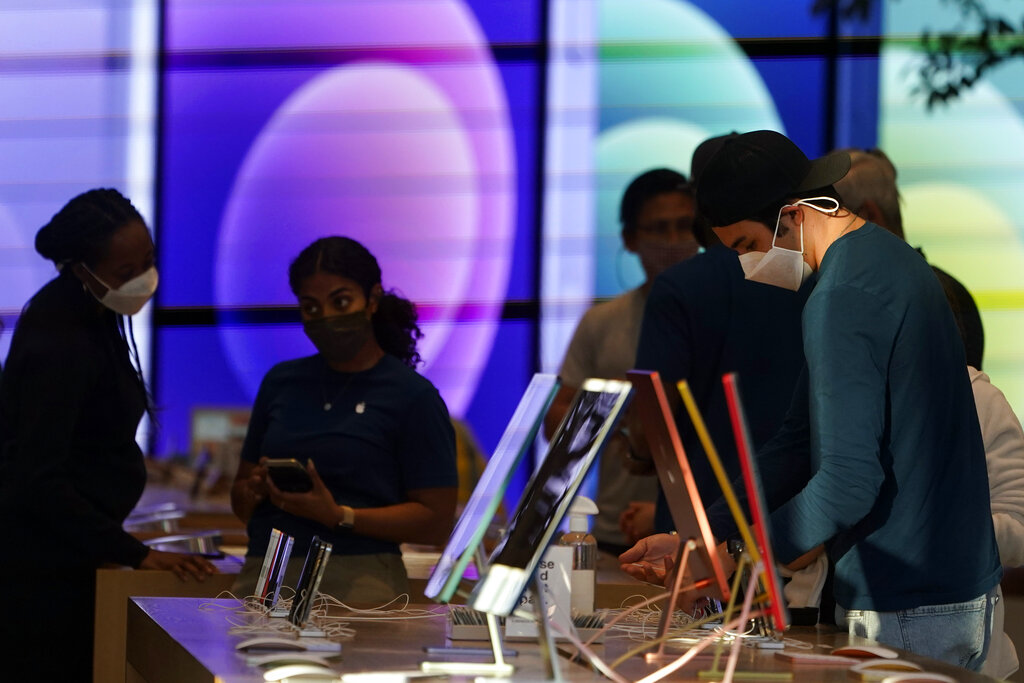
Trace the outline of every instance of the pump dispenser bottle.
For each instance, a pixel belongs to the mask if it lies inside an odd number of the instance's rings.
[[[599,513],[596,504],[587,497],[577,496],[569,510],[570,528],[559,540],[559,545],[573,547],[573,561],[571,577],[571,607],[573,615],[583,615],[592,614],[594,610],[594,597],[596,580],[597,544],[595,537],[589,533],[589,516]]]

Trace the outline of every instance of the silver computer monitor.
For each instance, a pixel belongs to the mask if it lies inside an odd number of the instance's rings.
[[[557,375],[536,373],[521,397],[520,401],[461,514],[424,591],[426,596],[439,602],[448,602],[452,597],[499,507],[511,479],[523,457],[533,443],[546,413],[559,387]]]
[[[626,381],[587,379],[574,398],[567,413],[550,443],[544,460],[527,485],[505,534],[491,556],[486,572],[470,596],[469,605],[474,609],[505,617],[515,609],[553,535],[567,512],[573,498],[591,466],[606,444],[632,395],[631,385]]]

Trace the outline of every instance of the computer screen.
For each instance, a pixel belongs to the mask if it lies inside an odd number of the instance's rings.
[[[487,572],[470,596],[470,605],[475,609],[501,615],[509,615],[518,602],[557,527],[566,513],[579,486],[592,464],[603,449],[632,395],[632,387],[627,381],[587,379],[578,392],[550,444],[545,459],[528,484],[512,518],[506,533],[492,554]]]
[[[556,375],[537,373],[532,378],[462,513],[430,578],[424,592],[426,596],[439,602],[447,602],[452,596],[499,506],[512,475],[536,437],[538,430],[559,386],[559,381]]]

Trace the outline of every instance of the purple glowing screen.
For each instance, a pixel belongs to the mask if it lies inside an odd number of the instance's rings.
[[[333,50],[368,50],[373,54],[322,69],[285,98],[250,143],[230,189],[218,231],[213,302],[219,307],[286,305],[295,303],[284,276],[289,260],[314,239],[329,234],[346,234],[364,243],[380,259],[385,287],[394,287],[421,305],[424,336],[419,350],[427,362],[425,372],[440,389],[454,414],[465,411],[490,347],[507,284],[512,253],[515,164],[506,98],[486,41],[471,12],[460,2],[310,4],[315,11],[296,12],[293,6],[266,6],[242,23],[224,7],[189,6],[170,28],[176,50],[206,49],[204,42],[217,40],[219,49],[263,50],[297,46],[329,46]],[[246,329],[225,326],[220,332],[228,360],[245,390],[253,393],[266,369],[281,359],[308,354],[312,349],[302,335],[285,328],[259,346],[251,343]],[[470,320],[458,321],[464,302],[474,301]]]
[[[417,304],[424,336],[418,348],[426,363],[419,369],[438,386],[452,414],[470,418],[488,452],[500,435],[501,423],[480,428],[478,416],[513,404],[532,373],[530,336],[523,337],[515,321],[500,320],[507,297],[532,297],[533,165],[539,152],[536,123],[542,62],[533,53],[495,56],[496,48],[539,44],[541,3],[441,0],[322,3],[268,2],[246,6],[246,20],[239,23],[236,3],[171,0],[166,11],[161,225],[163,281],[158,301],[163,311],[186,307],[224,309],[294,306],[287,280],[287,265],[310,241],[339,233],[362,241],[379,258],[385,289],[394,289]],[[235,324],[222,316],[204,331],[187,326],[159,331],[161,368],[158,399],[166,407],[161,451],[174,450],[187,403],[249,404],[264,373],[277,362],[315,352],[299,326]],[[182,343],[203,356],[202,369],[165,371],[164,361],[190,354]]]

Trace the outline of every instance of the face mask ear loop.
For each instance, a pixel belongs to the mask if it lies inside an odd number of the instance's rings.
[[[86,265],[83,260],[81,264],[84,269],[99,283],[103,286],[106,287],[108,291],[114,289],[107,284]]]
[[[804,252],[804,237],[803,230],[804,222],[805,221],[801,220],[800,227],[800,253],[803,254]]]
[[[836,214],[840,207],[840,202],[832,197],[823,196],[819,197],[814,197],[798,201],[794,206],[799,205],[803,205],[822,213],[830,215]],[[827,201],[833,203],[834,205],[833,209],[827,210],[813,204],[814,201]]]
[[[780,212],[776,228],[776,238],[779,225],[781,222],[781,216],[782,210],[791,206],[805,206],[826,214],[833,214],[837,213],[840,207],[839,201],[832,197],[821,196],[799,201],[795,204],[783,206]],[[809,202],[816,201],[824,201],[825,200],[829,201],[835,204],[834,208],[827,211]],[[801,221],[800,228],[800,253],[804,253],[803,221]],[[775,238],[773,236],[773,242],[772,246],[774,247]]]

